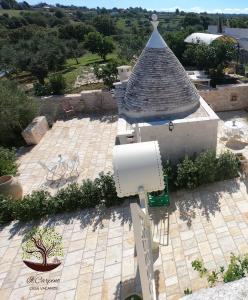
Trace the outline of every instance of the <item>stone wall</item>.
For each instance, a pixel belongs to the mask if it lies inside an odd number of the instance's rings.
[[[200,90],[199,92],[203,99],[211,106],[213,110],[217,112],[224,111],[244,109],[248,108],[248,84],[237,84],[235,85],[229,85],[217,86],[217,88],[208,90]]]
[[[40,108],[39,115],[45,115],[50,122],[51,122],[64,115],[63,108],[63,103],[68,103],[73,106],[76,112],[87,113],[110,112],[117,113],[117,104],[115,99],[111,93],[107,91],[96,90],[92,91],[84,91],[79,94],[70,94],[62,96],[52,96],[37,98]]]
[[[63,115],[62,102],[69,102],[77,112],[89,113],[106,112],[110,112],[117,113],[118,110],[116,98],[108,91],[95,90],[93,91],[84,91],[78,94],[70,94],[62,96],[52,96],[36,98],[40,105],[40,115],[45,115],[50,122],[58,118]],[[248,108],[248,84],[241,84],[239,85],[231,85],[219,86],[215,89],[205,90],[200,90],[199,93],[212,108],[215,112],[221,111],[236,110]],[[117,88],[117,92],[119,92],[118,87]]]

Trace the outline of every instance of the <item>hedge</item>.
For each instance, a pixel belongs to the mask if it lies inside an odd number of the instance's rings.
[[[86,208],[93,208],[103,203],[107,207],[121,203],[123,201],[117,195],[113,178],[110,173],[105,174],[100,173],[98,178],[94,180],[84,180],[81,184],[73,183],[65,188],[60,190],[53,196],[46,191],[35,191],[30,194],[25,196],[22,200],[18,201],[4,197],[0,195],[0,224],[4,224],[13,220],[28,221],[42,218],[52,214],[56,214],[60,213],[73,211]],[[164,172],[169,178],[169,186],[170,190],[176,189],[187,188],[192,189],[202,184],[209,183],[220,180],[229,179],[238,176],[239,166],[239,162],[235,155],[230,152],[226,152],[222,154],[217,158],[214,152],[208,151],[193,159],[186,157],[174,168],[169,164],[165,165]]]
[[[65,188],[58,191],[56,195],[52,196],[49,192],[41,190],[42,191],[35,191],[30,194],[25,196],[22,200],[14,200],[0,195],[0,224],[4,224],[13,220],[28,221],[42,218],[52,214],[75,211],[76,209],[91,208],[104,203],[108,207],[113,205],[122,203],[122,199],[118,198],[116,192],[113,178],[110,173],[105,174],[100,173],[98,178],[94,180],[84,180],[81,185],[75,183],[71,184]]]

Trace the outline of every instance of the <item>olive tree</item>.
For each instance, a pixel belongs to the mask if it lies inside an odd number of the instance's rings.
[[[29,124],[36,114],[37,109],[37,105],[35,101],[18,88],[15,82],[4,79],[5,80],[0,80],[0,128],[1,126],[0,135],[0,144],[6,146],[19,146],[21,139],[21,131]]]

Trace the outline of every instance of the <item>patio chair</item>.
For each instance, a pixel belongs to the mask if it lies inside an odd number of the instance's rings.
[[[54,164],[50,166],[48,166],[44,163],[40,161],[38,163],[46,172],[46,180],[51,181],[53,181],[57,179],[61,179],[63,176],[63,174],[57,169],[59,169],[59,165],[58,164]],[[54,178],[57,177],[56,179]]]
[[[79,162],[79,156],[76,154],[75,153],[67,163],[67,169],[69,172],[70,177],[74,174],[76,174],[76,176],[79,176],[79,170],[78,172]]]
[[[70,117],[71,116],[75,116],[75,110],[73,106],[68,102],[70,101],[63,101],[61,105],[66,118]]]

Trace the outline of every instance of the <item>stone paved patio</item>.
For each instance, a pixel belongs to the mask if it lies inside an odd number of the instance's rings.
[[[243,110],[238,110],[240,111],[232,111],[217,113],[219,117],[222,120],[219,122],[218,137],[218,145],[217,149],[219,153],[228,150],[233,152],[234,153],[238,153],[242,152],[244,156],[248,159],[248,114],[247,112]],[[231,120],[235,120],[243,124],[242,132],[243,131],[244,132],[244,136],[239,140],[229,140],[223,139],[224,133],[223,134],[224,128],[224,122],[229,121],[233,121]]]
[[[44,279],[60,279],[60,283],[49,283],[48,287],[54,287],[58,289],[36,290],[29,290],[33,285],[27,282],[31,275],[36,277],[37,273],[26,267],[22,261],[21,243],[24,234],[33,224],[22,226],[15,224],[0,229],[0,300],[9,299],[13,300],[24,299],[75,299],[94,300],[121,299],[131,292],[140,290],[140,285],[136,271],[136,260],[134,256],[134,244],[132,226],[129,207],[129,202],[120,207],[108,209],[90,210],[84,210],[73,214],[61,215],[47,220],[48,225],[55,225],[58,231],[63,234],[64,257],[62,265],[50,272],[39,274]],[[156,236],[160,236],[160,250],[155,262],[155,273],[157,289],[160,299],[179,299],[183,294],[184,289],[188,288],[196,291],[206,286],[206,281],[200,278],[190,265],[195,258],[202,258],[208,268],[216,268],[216,266],[226,265],[231,253],[248,253],[248,207],[247,182],[235,180],[212,184],[190,192],[180,192],[172,194],[172,202],[169,209],[154,208],[151,212],[153,219]],[[39,288],[46,285],[39,283]]]
[[[97,177],[98,173],[102,171],[106,172],[112,170],[112,151],[115,140],[117,129],[117,118],[114,116],[102,115],[93,115],[89,116],[84,116],[65,121],[61,120],[56,122],[43,138],[37,146],[22,149],[19,153],[19,161],[20,165],[19,170],[20,174],[19,178],[24,188],[24,193],[28,193],[45,185],[48,190],[53,193],[60,187],[62,187],[71,182],[71,180],[79,182],[86,178],[93,178]],[[80,178],[70,178],[66,180],[61,180],[54,184],[48,186],[45,179],[46,171],[38,164],[39,160],[48,165],[54,160],[58,160],[58,155],[67,156],[75,154],[79,154],[80,162]]]

